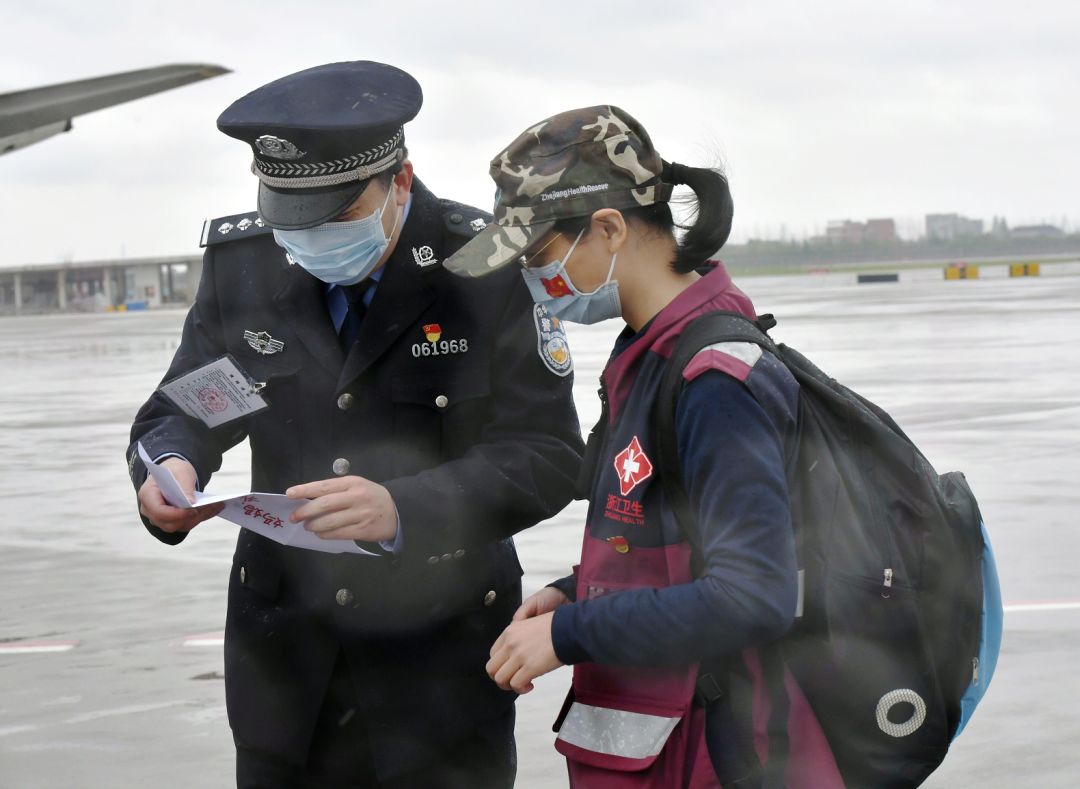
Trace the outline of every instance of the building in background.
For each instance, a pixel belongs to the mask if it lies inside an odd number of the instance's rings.
[[[1012,229],[1010,234],[1012,238],[1022,239],[1039,238],[1062,238],[1065,234],[1063,229],[1049,224],[1038,224],[1034,225],[1017,226]]]
[[[824,240],[832,243],[851,244],[863,244],[867,243],[882,244],[894,243],[898,241],[895,221],[890,218],[869,219],[866,223],[852,221],[847,219],[829,221],[827,225]]]
[[[17,266],[0,266],[0,315],[17,315],[64,311],[98,312],[155,308],[171,304],[179,306],[188,304],[193,300],[202,268],[202,256],[112,260],[76,263],[32,264]]]
[[[964,217],[954,213],[947,214],[929,214],[925,215],[926,233],[926,238],[931,241],[950,241],[956,239],[977,237],[983,234],[983,221]]]

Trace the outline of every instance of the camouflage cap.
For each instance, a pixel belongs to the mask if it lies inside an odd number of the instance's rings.
[[[673,185],[661,182],[662,161],[644,128],[626,112],[609,104],[563,112],[529,127],[491,162],[490,173],[497,186],[492,223],[443,263],[446,269],[463,276],[483,276],[520,257],[561,219],[586,216],[601,208],[629,209],[669,200]]]

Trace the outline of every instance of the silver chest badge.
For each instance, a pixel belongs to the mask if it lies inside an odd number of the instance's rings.
[[[414,247],[412,251],[415,263],[422,268],[434,265],[438,262],[434,254],[433,249],[429,246],[425,245],[418,248]]]
[[[289,161],[302,158],[307,152],[298,149],[294,144],[287,140],[270,135],[263,135],[256,139],[254,144],[260,153],[270,158]]]
[[[270,355],[283,350],[284,344],[282,341],[275,339],[266,331],[261,331],[257,333],[249,330],[244,330],[244,337],[250,347],[259,353],[265,355]]]

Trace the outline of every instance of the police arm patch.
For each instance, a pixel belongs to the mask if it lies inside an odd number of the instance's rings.
[[[533,304],[534,325],[536,329],[539,355],[545,366],[552,372],[561,377],[565,377],[573,371],[573,363],[566,335],[561,320],[549,314],[545,306],[538,304]]]

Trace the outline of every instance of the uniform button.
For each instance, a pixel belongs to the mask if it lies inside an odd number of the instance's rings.
[[[453,553],[453,557],[456,559],[460,559],[464,557],[466,553],[464,549],[459,549]]]
[[[350,462],[344,458],[338,458],[333,461],[332,467],[333,473],[338,476],[343,476],[349,473],[351,466]]]
[[[246,584],[246,567],[241,566],[239,573],[239,579],[242,584]]]
[[[485,595],[483,601],[485,606],[489,607],[493,605],[497,597],[497,593],[493,590],[489,590]]]
[[[439,394],[435,399],[435,403],[438,408],[445,408],[448,404],[448,399],[445,395]]]
[[[458,224],[462,222],[464,218],[462,214],[456,212],[449,215],[449,220],[451,223]]]
[[[345,588],[337,590],[335,597],[336,603],[340,606],[347,606],[354,600],[354,596],[352,592]]]
[[[337,406],[340,410],[345,411],[352,407],[354,400],[354,396],[350,393],[344,393],[337,398]]]
[[[439,557],[435,556],[430,556],[427,561],[429,565],[434,565],[438,563],[439,561]]]

